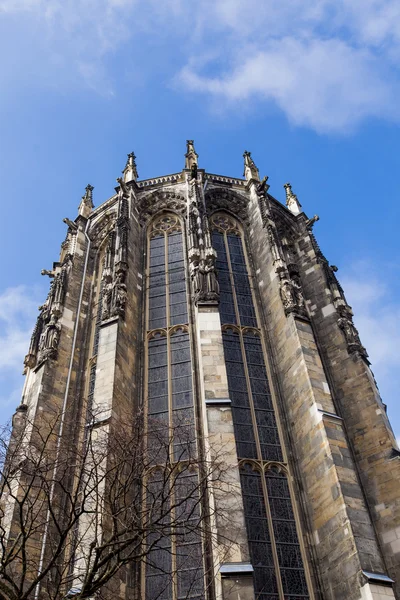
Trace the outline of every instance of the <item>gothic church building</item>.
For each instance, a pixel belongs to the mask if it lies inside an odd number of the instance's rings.
[[[312,230],[319,217],[307,218],[290,184],[285,184],[286,206],[270,195],[266,176],[262,180],[250,152],[245,152],[243,179],[209,173],[202,169],[192,141],[188,141],[183,171],[140,181],[132,152],[112,197],[94,208],[91,185],[87,187],[74,220],[65,219],[67,233],[58,262],[45,274],[51,277],[50,293],[40,312],[25,362],[26,380],[21,403],[14,418],[14,428],[29,416],[33,422],[55,407],[62,413],[59,435],[73,431],[76,446],[85,443],[87,429],[95,426],[99,436],[118,436],[119,423],[140,411],[145,432],[149,422],[160,422],[168,429],[181,422],[197,453],[211,459],[218,451],[227,467],[221,480],[209,481],[196,510],[208,515],[207,527],[184,538],[192,550],[192,563],[179,563],[181,542],[173,531],[151,551],[153,559],[136,565],[132,576],[127,565],[115,574],[112,596],[115,600],[184,600],[379,600],[400,599],[400,454],[362,344],[334,266],[324,257]],[[185,463],[186,455],[177,455],[176,444],[169,445],[167,461]],[[47,551],[45,533],[35,540],[40,557]],[[59,597],[80,596],[78,580]],[[63,557],[73,565],[76,556]],[[221,494],[224,484],[233,491]]]

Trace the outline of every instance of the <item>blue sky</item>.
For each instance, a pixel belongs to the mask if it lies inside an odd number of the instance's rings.
[[[396,433],[400,437],[398,394],[400,383],[400,296],[398,248],[399,196],[398,182],[400,105],[399,101],[400,7],[398,0],[166,0],[0,0],[0,135],[1,216],[0,263],[0,422],[7,419],[20,401],[22,363],[40,303],[44,302],[49,282],[39,274],[57,258],[65,232],[64,217],[74,218],[86,184],[93,184],[96,206],[110,196],[130,150],[136,153],[140,179],[179,171],[184,165],[185,139],[194,138],[201,166],[211,172],[242,177],[242,152],[250,149],[262,176],[268,174],[271,194],[284,201],[283,183],[290,181],[307,214],[321,216],[313,231],[328,259],[339,267],[338,276],[344,286]]]

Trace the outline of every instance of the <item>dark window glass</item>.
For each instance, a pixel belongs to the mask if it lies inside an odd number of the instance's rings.
[[[224,238],[223,234],[215,231],[212,236],[214,248],[217,252],[217,264],[218,279],[220,290],[220,315],[222,323],[231,324],[236,324],[237,322],[235,312],[234,302],[229,271],[228,261],[226,253]]]
[[[147,427],[147,452],[152,463],[161,465],[161,473],[169,461],[181,462],[195,456],[197,451],[192,378],[192,362],[189,332],[180,330],[169,330],[167,336],[158,334],[148,340]],[[158,540],[148,539],[154,546],[146,563],[146,600],[204,599],[204,579],[202,542],[197,525],[200,515],[197,473],[187,473],[184,469],[172,485],[167,501],[174,504],[174,531]],[[148,312],[149,316],[149,330],[188,324],[186,284],[186,270],[183,252],[183,240],[181,231],[168,232],[168,223],[175,224],[177,219],[166,216],[161,224],[166,233],[161,233],[150,239]],[[172,556],[176,557],[176,595],[174,595],[172,581]],[[157,492],[157,476],[155,476],[148,494]],[[157,510],[153,513],[157,520]]]
[[[169,293],[170,325],[183,324],[188,323],[187,308],[185,271],[182,236],[181,232],[175,232],[167,237],[168,241],[168,263]]]
[[[239,311],[240,323],[243,326],[257,327],[257,322],[255,313],[247,268],[243,251],[241,238],[233,234],[227,235],[232,272],[236,293],[236,297]]]
[[[246,519],[246,524],[251,560],[254,571],[254,578],[255,594],[256,598],[262,597],[269,600],[276,597],[278,592],[271,544],[266,517],[265,504],[260,473],[256,472],[248,465],[244,465],[241,469],[241,481],[244,507]]]
[[[223,342],[238,458],[259,459],[260,466],[265,461],[283,462],[283,456],[265,363],[261,339],[257,332],[243,331],[243,327],[258,328],[241,236],[231,233],[225,235],[214,230],[213,243],[218,255],[217,264],[221,296],[220,305],[220,316],[222,325],[236,324],[240,326],[241,332],[227,330],[223,331]],[[285,600],[297,600],[309,598],[291,501],[286,476],[276,470],[268,472],[266,476],[267,498],[263,488],[261,474],[247,465],[241,468],[241,481],[246,524],[251,558],[254,571],[255,598],[262,600],[279,600],[272,548],[273,543],[277,552]],[[267,503],[271,512],[273,524],[274,542],[270,538],[267,516]],[[227,253],[225,240],[227,240],[229,257]],[[259,453],[256,440],[259,444]]]
[[[166,306],[165,253],[165,236],[161,234],[150,239],[149,276],[149,330],[167,327],[166,318]]]
[[[300,548],[287,478],[285,474],[280,472],[276,469],[271,469],[266,474],[266,481],[277,550],[281,573],[282,583],[285,595],[290,595],[293,599],[302,598],[309,598],[308,594]]]

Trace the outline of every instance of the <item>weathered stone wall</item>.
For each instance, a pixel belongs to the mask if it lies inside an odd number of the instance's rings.
[[[249,562],[249,556],[236,448],[224,355],[220,318],[218,306],[209,306],[200,304],[196,310],[195,328],[197,333],[197,345],[199,368],[201,413],[204,442],[208,460],[215,465],[221,464],[221,470],[215,480],[211,482],[209,502],[210,503],[211,525],[214,532],[212,536],[214,582],[218,599],[222,593],[225,600],[235,594],[244,600],[252,600],[254,593],[252,581],[246,574],[240,573],[239,569]],[[223,564],[229,565],[232,570],[228,576],[221,578],[220,568]]]
[[[400,460],[392,450],[397,447],[386,413],[369,367],[357,352],[349,353],[345,337],[338,325],[338,315],[333,302],[333,295],[327,280],[326,271],[318,255],[318,251],[309,234],[306,233],[299,238],[298,247],[302,270],[302,278],[305,296],[310,302],[310,312],[314,329],[333,391],[338,412],[343,420],[365,496],[385,561],[387,572],[392,578],[399,580],[400,566],[400,496],[399,492],[400,470]],[[397,582],[397,593],[400,597],[400,582]]]
[[[287,448],[303,519],[306,546],[309,550],[309,564],[313,565],[312,574],[319,573],[314,586],[321,591],[322,597],[337,600],[344,598],[358,600],[361,594],[360,588],[363,583],[362,569],[383,572],[384,567],[348,445],[341,420],[336,417],[333,401],[311,326],[306,320],[297,318],[293,314],[285,315],[280,294],[279,278],[273,264],[273,254],[262,221],[258,202],[253,194],[249,207],[251,218],[249,234],[251,253],[254,259],[256,273],[255,284],[258,288],[270,346],[269,350],[276,376],[272,376],[284,428]]]

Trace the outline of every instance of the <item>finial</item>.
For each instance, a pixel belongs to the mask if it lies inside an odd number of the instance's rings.
[[[127,155],[127,160],[126,165],[123,171],[122,170],[123,175],[123,179],[124,183],[132,181],[136,181],[138,179],[138,175],[136,163],[136,157],[133,151]]]
[[[292,213],[298,215],[301,211],[301,205],[296,195],[293,193],[291,184],[290,183],[286,183],[283,187],[285,188],[286,194],[286,204],[288,208]]]
[[[192,140],[187,140],[186,143],[187,147],[187,151],[185,155],[185,169],[193,170],[193,165],[199,166],[198,165],[198,155],[195,150],[194,145],[194,141]],[[197,170],[196,172],[196,177],[197,175]]]
[[[243,155],[244,159],[244,176],[248,181],[255,180],[260,183],[259,172],[251,156],[251,152],[246,150]]]
[[[78,214],[82,217],[87,218],[94,207],[92,193],[94,188],[92,185],[88,184],[85,189],[85,193],[82,197],[80,204],[78,208]]]

